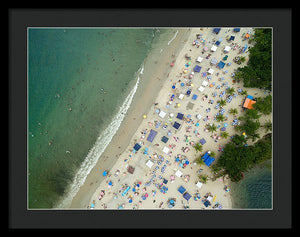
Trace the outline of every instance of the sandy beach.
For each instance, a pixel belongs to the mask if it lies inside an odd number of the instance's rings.
[[[239,91],[245,90],[254,97],[263,97],[267,94],[262,90],[255,88],[243,88],[242,83],[233,83],[232,74],[236,68],[245,64],[239,65],[233,62],[235,56],[248,56],[248,48],[242,54],[238,53],[245,45],[252,46],[243,37],[247,32],[254,33],[252,28],[241,28],[240,33],[233,32],[233,28],[221,28],[220,34],[215,34],[211,28],[178,29],[177,35],[159,59],[149,59],[142,76],[149,76],[153,79],[139,86],[144,89],[135,94],[135,100],[118,132],[97,163],[73,200],[70,208],[91,209],[163,209],[167,210],[180,209],[233,209],[230,193],[225,190],[226,185],[230,188],[229,180],[221,178],[214,180],[210,168],[205,165],[199,165],[194,162],[196,158],[210,151],[215,153],[215,160],[219,157],[223,147],[235,133],[233,121],[244,113],[242,107],[245,97]],[[226,90],[227,86],[235,88],[235,93],[227,104],[223,107],[224,111],[220,111],[217,105],[218,100],[227,98]],[[205,140],[202,152],[196,152],[192,145],[198,143],[201,139]],[[215,133],[207,132],[204,127],[213,122],[218,128]],[[220,112],[227,118],[225,122],[217,122],[213,117]],[[208,181],[200,186],[198,175],[203,174],[208,175]],[[226,130],[229,134],[228,139],[220,138],[221,128],[225,126],[226,122]],[[152,142],[147,140],[151,130],[157,132]],[[271,116],[263,116],[259,119],[262,125],[266,120],[271,120]],[[223,69],[217,67],[219,60],[227,63]],[[190,76],[196,65],[200,66],[201,70]],[[235,116],[228,112],[233,108],[237,108],[238,112]],[[216,50],[211,48],[217,41],[221,41]],[[230,47],[228,53],[224,52],[225,45]],[[136,143],[141,147],[138,151],[134,150]],[[231,36],[236,38],[232,41],[226,40]],[[175,122],[180,125],[178,129],[173,126]],[[177,190],[181,187],[185,189],[182,193]],[[218,63],[211,63],[214,57]],[[107,176],[102,176],[104,171],[108,172]],[[209,201],[209,206],[204,205],[205,201]],[[182,119],[177,113],[183,114]],[[259,132],[263,134],[263,128]],[[227,55],[227,59],[222,59]]]

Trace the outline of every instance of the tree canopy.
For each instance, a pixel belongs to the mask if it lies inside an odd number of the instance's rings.
[[[236,135],[233,137],[237,139],[234,139],[225,145],[224,150],[222,154],[217,161],[215,165],[216,170],[224,169],[224,174],[227,174],[231,180],[231,181],[235,182],[239,182],[243,177],[243,172],[246,172],[256,164],[258,164],[268,159],[271,159],[272,153],[272,149],[271,132],[251,146],[245,146],[242,136]]]
[[[248,65],[244,67],[239,67],[236,76],[237,79],[243,79],[244,87],[252,87],[263,88],[271,90],[272,78],[272,29],[268,28],[256,28],[254,36],[254,46],[249,49],[249,58]]]

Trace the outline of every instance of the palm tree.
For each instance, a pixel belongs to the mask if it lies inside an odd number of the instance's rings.
[[[265,123],[262,127],[266,128],[265,129],[265,132],[272,131],[272,123],[269,119],[269,121]]]
[[[237,109],[236,108],[232,108],[229,110],[229,114],[230,113],[234,115],[238,113]]]
[[[226,105],[226,101],[222,99],[218,101],[218,102],[221,108],[222,107]]]
[[[232,87],[231,87],[227,89],[226,88],[226,93],[230,95],[234,95],[233,94],[235,91],[236,90]]]
[[[261,138],[259,137],[261,136],[257,133],[255,133],[251,135],[252,141],[253,142],[257,139]]]
[[[239,59],[237,60],[237,64],[239,64],[240,66],[240,64],[245,62],[246,60],[247,59],[243,56],[239,57]]]
[[[229,133],[225,131],[221,133],[221,137],[225,138],[224,139],[228,138],[229,134]]]
[[[202,183],[206,184],[208,179],[208,176],[206,175],[199,175],[198,178],[199,176],[199,181]]]
[[[203,147],[202,146],[202,145],[198,143],[193,146],[195,148],[196,152],[199,152],[197,151],[202,152]]]
[[[244,89],[241,93],[241,95],[243,95],[247,96],[248,94],[249,93],[245,90]]]
[[[206,128],[209,130],[209,131],[213,133],[214,132],[217,130],[217,126],[214,124],[210,125]]]
[[[200,166],[205,164],[201,156],[200,155],[197,159],[196,157],[195,163],[196,161],[196,164],[200,165]]]
[[[210,154],[211,157],[215,157],[216,155],[216,153],[212,151]]]
[[[219,122],[223,122],[225,118],[223,114],[219,114],[216,116],[216,120]]]

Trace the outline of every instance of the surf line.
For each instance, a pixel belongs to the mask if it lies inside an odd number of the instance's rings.
[[[170,44],[176,37],[178,33],[178,30],[177,30],[174,35],[168,43],[169,46]]]
[[[131,104],[138,87],[140,79],[139,75],[143,74],[144,69],[144,65],[142,65],[137,72],[138,73],[137,80],[135,85],[128,95],[120,108],[118,112],[114,117],[109,125],[100,135],[97,139],[93,146],[89,151],[85,159],[81,165],[72,182],[66,195],[61,202],[58,203],[57,208],[65,208],[70,206],[73,199],[81,187],[84,183],[88,175],[92,169],[96,164],[99,158],[111,141],[114,136],[117,132]]]

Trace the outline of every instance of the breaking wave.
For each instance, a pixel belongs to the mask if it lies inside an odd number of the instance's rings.
[[[92,169],[96,164],[99,158],[111,141],[114,136],[118,130],[131,104],[138,87],[140,79],[139,75],[143,74],[144,66],[142,65],[137,72],[137,80],[135,85],[126,98],[124,102],[120,108],[117,114],[113,117],[112,121],[104,131],[100,135],[93,146],[89,151],[85,159],[81,165],[73,180],[72,184],[70,186],[68,193],[64,199],[56,206],[59,208],[65,208],[71,205],[72,200],[81,187],[84,183],[88,175]]]

